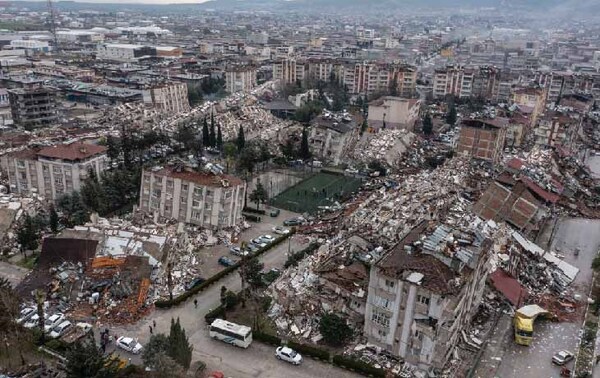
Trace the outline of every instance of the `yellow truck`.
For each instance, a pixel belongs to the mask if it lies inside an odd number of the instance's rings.
[[[549,314],[546,310],[537,305],[528,305],[523,307],[522,307],[516,311],[513,321],[515,340],[517,344],[526,346],[530,345],[533,338],[534,324],[535,321],[538,316]]]

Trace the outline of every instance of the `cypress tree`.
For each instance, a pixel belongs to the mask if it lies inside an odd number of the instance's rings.
[[[202,138],[202,142],[204,146],[209,146],[209,140],[210,142],[209,135],[209,130],[206,116],[205,116],[203,121]]]
[[[302,136],[300,150],[300,157],[305,160],[310,158],[311,156],[308,140],[308,132],[306,127],[305,126],[302,132]]]
[[[209,138],[211,147],[216,147],[217,143],[216,142],[216,131],[214,118],[214,114],[212,113],[211,112],[211,117],[210,134]]]
[[[238,152],[241,152],[245,146],[245,139],[244,130],[242,126],[240,125],[238,132],[237,141],[236,145],[237,143]]]
[[[184,329],[181,327],[179,317],[177,321],[171,320],[171,325],[169,337],[169,346],[166,354],[186,369],[188,369],[191,363],[193,347],[189,342]]]
[[[223,137],[222,133],[221,126],[222,125],[218,124],[217,136],[217,140],[216,142],[218,150],[221,151],[223,150]]]

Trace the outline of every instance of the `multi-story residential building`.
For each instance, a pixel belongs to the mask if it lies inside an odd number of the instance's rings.
[[[183,52],[181,48],[170,46],[153,46],[130,44],[99,44],[97,48],[96,58],[105,60],[127,62],[134,62],[144,57],[152,57],[177,58],[181,57]]]
[[[378,346],[424,371],[439,372],[452,357],[454,350],[462,338],[462,334],[469,331],[470,323],[478,308],[489,271],[488,257],[493,243],[478,230],[453,229],[441,224],[431,233],[426,231],[428,222],[424,221],[407,233],[398,244],[388,251],[371,267],[365,316],[364,334],[370,343]]]
[[[539,117],[544,110],[546,102],[547,91],[543,88],[536,88],[528,87],[514,90],[512,96],[512,102],[518,106],[522,113],[528,114],[531,121],[532,125],[536,124]]]
[[[173,82],[165,83],[143,90],[142,93],[143,102],[147,105],[154,107],[156,109],[166,113],[175,114],[185,112],[190,110],[190,107],[188,99],[188,89],[186,83]]]
[[[337,165],[341,163],[343,153],[347,151],[347,145],[350,141],[351,134],[357,125],[355,120],[351,119],[349,115],[345,116],[338,114],[325,114],[313,119],[311,123],[312,127],[310,128],[309,141],[312,153],[319,158]]]
[[[207,172],[198,172],[184,166],[166,166],[143,171],[140,193],[140,209],[150,214],[155,214],[182,222],[209,228],[221,228],[232,227],[241,222],[246,189],[246,185],[243,180],[232,176]]]
[[[544,147],[557,147],[559,146],[569,148],[572,146],[573,140],[578,131],[581,124],[581,121],[558,112],[550,111],[541,117],[537,125],[533,131],[535,144]]]
[[[55,200],[65,194],[80,190],[90,170],[94,171],[98,177],[108,167],[107,147],[78,142],[74,143],[48,147],[27,149],[3,156],[0,160],[1,167],[8,175],[11,191],[25,195],[39,194],[50,200]]]
[[[241,92],[239,91],[246,92],[250,91],[256,86],[257,78],[257,71],[255,67],[247,66],[237,66],[228,68],[225,73],[226,91],[230,93]]]
[[[273,80],[279,80],[282,85],[291,84],[295,84],[304,80],[305,76],[305,65],[293,58],[283,59],[279,60],[273,64]]]
[[[41,82],[26,83],[23,88],[16,88],[8,90],[9,99],[13,121],[15,125],[23,127],[28,130],[49,125],[55,122],[58,116],[57,112],[56,91],[42,86]]]
[[[386,96],[373,101],[369,104],[368,119],[369,126],[377,129],[385,127],[388,128],[413,130],[415,122],[419,118],[419,114],[421,102],[419,99],[407,99],[398,97]]]
[[[380,92],[387,92],[395,86],[395,90],[399,96],[406,97],[411,97],[415,95],[416,89],[417,72],[414,66],[391,64],[380,64],[365,62],[344,65],[343,84],[347,87],[349,92],[353,94],[363,94],[370,95]]]
[[[33,40],[12,40],[9,45],[14,49],[21,49],[26,51],[26,54],[31,54],[46,53],[50,51],[50,47],[47,41]]]
[[[498,117],[494,119],[467,119],[462,121],[457,149],[458,154],[486,161],[495,164],[500,161],[505,142],[508,123],[508,119]]]

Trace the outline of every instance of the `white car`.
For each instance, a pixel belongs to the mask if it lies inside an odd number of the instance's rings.
[[[25,322],[23,326],[26,328],[31,329],[39,326],[39,317],[37,313],[35,314]],[[47,314],[44,314],[45,319],[49,318],[48,317]]]
[[[50,332],[49,336],[52,338],[57,338],[62,336],[63,335],[73,327],[72,323],[70,321],[66,320],[57,326]]]
[[[36,313],[36,309],[32,307],[26,307],[21,310],[19,316],[16,320],[18,324],[22,324],[28,320]]]
[[[267,242],[266,244],[260,237],[253,240],[252,239],[252,244],[253,244],[260,248],[263,248],[267,246]]]
[[[278,360],[279,359],[291,363],[295,365],[299,365],[302,361],[302,356],[298,353],[292,349],[287,347],[278,347],[275,354]]]
[[[132,338],[122,336],[117,339],[117,346],[126,351],[130,352],[134,354],[139,354],[143,348],[141,344],[137,342],[138,341]]]
[[[49,332],[55,327],[61,323],[62,323],[65,318],[64,314],[60,313],[58,313],[49,317],[45,320],[44,331],[44,332],[48,333]]]
[[[290,230],[284,227],[280,226],[277,226],[273,228],[273,230],[276,234],[283,235],[289,234]]]
[[[263,235],[259,237],[260,240],[267,244],[271,243],[276,239],[273,236],[269,235]]]
[[[561,350],[552,357],[552,362],[560,366],[561,366],[567,363],[574,358],[574,354],[570,352],[565,350]]]

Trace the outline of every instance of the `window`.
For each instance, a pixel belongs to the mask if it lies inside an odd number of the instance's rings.
[[[383,330],[379,329],[381,330],[378,330],[378,335],[383,338],[384,337],[386,337],[388,333],[387,331]]]
[[[207,188],[206,195],[207,196],[212,196],[214,192],[212,190],[208,190]]]
[[[391,301],[389,299],[378,296],[375,296],[373,301],[374,305],[381,308],[390,309],[391,305]]]
[[[431,298],[420,295],[417,295],[417,301],[420,303],[427,305],[429,305],[430,301],[430,299]]]
[[[388,315],[378,311],[373,311],[372,317],[372,321],[377,324],[384,327],[389,327],[390,321],[390,315]]]
[[[228,191],[226,192],[225,193],[224,198],[226,199],[230,199],[232,196],[232,191]]]
[[[416,338],[420,341],[424,340],[423,339],[423,333],[421,331],[417,330],[415,332],[415,338]]]
[[[390,288],[394,288],[395,284],[395,282],[391,280],[387,280],[386,278],[385,282],[385,286],[386,286]]]
[[[194,195],[197,196],[202,196],[203,190],[201,187],[199,188],[194,188]]]
[[[192,208],[200,208],[201,206],[201,201],[197,199],[194,199],[192,204]]]
[[[187,191],[188,189],[188,184],[182,184],[182,189],[183,191]]]

